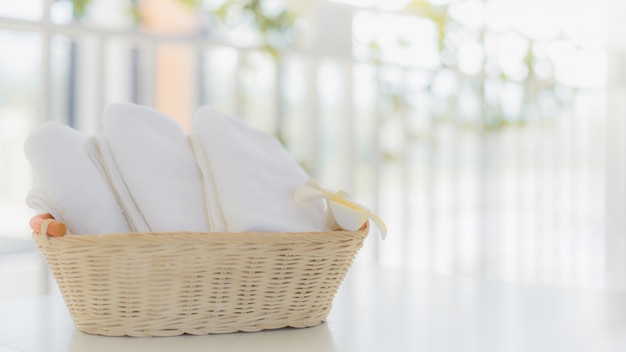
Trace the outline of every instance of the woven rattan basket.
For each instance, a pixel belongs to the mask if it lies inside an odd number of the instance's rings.
[[[43,253],[63,295],[71,316],[78,330],[89,333],[112,336],[163,336],[254,331],[287,327],[307,327],[317,325],[326,319],[336,292],[368,232],[367,227],[358,231],[343,231],[304,233],[131,233],[84,236],[78,235],[52,237],[33,234],[38,248]]]

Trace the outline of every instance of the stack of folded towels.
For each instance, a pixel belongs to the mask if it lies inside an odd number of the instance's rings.
[[[329,230],[323,201],[294,203],[292,198],[297,189],[307,183],[309,176],[290,156],[274,137],[251,127],[238,119],[227,116],[209,107],[200,108],[194,116],[193,132],[186,134],[174,119],[153,109],[126,103],[108,105],[103,116],[103,134],[88,136],[66,126],[47,122],[31,134],[25,144],[25,153],[35,172],[39,184],[27,195],[27,204],[39,212],[46,212],[65,224],[72,234],[191,231],[200,232],[308,232]]]

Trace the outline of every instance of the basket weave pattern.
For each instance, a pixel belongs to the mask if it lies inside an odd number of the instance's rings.
[[[324,321],[329,313],[335,293],[367,235],[365,230],[304,233],[133,233],[86,236],[72,235],[61,237],[50,237],[33,234],[38,247],[43,253],[63,295],[71,316],[78,330],[89,333],[112,336],[172,336],[186,333],[195,335],[281,328],[314,326]]]

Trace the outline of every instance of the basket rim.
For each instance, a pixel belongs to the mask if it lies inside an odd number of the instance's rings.
[[[341,229],[322,231],[300,232],[272,232],[256,231],[234,232],[217,232],[191,231],[187,230],[179,231],[159,231],[137,232],[112,233],[98,234],[75,234],[69,233],[62,236],[47,236],[50,238],[54,237],[59,238],[67,237],[71,238],[80,237],[93,237],[116,236],[131,235],[135,236],[140,235],[165,236],[180,235],[224,235],[233,236],[256,235],[264,235],[268,236],[275,235],[285,235],[300,236],[320,234],[339,233],[355,233],[368,232],[369,228],[366,223],[360,230],[347,230]],[[36,235],[40,235],[38,232],[32,232]]]
[[[67,234],[63,236],[43,236],[36,232],[32,232],[32,237],[36,243],[43,244],[72,242],[76,243],[80,242],[101,243],[123,239],[127,241],[129,245],[132,243],[143,243],[144,245],[171,240],[182,240],[191,239],[195,240],[202,239],[211,242],[219,243],[246,242],[250,243],[277,240],[281,242],[297,243],[298,242],[319,242],[320,238],[329,237],[336,239],[340,237],[350,238],[356,236],[368,237],[369,227],[366,223],[361,229],[353,231],[338,229],[340,230],[308,232],[205,232],[183,231],[151,232],[133,232],[98,234],[93,235],[73,234]]]

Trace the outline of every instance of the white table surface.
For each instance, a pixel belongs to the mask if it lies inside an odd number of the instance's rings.
[[[257,351],[338,351],[569,351],[626,351],[626,292],[510,283],[465,277],[414,273],[407,271],[364,266],[356,266],[351,269],[336,298],[327,322],[315,327],[302,329],[284,329],[251,333],[237,333],[217,335],[140,338],[95,336],[76,331],[61,298],[57,295],[0,302],[0,352],[29,351],[116,351]]]

